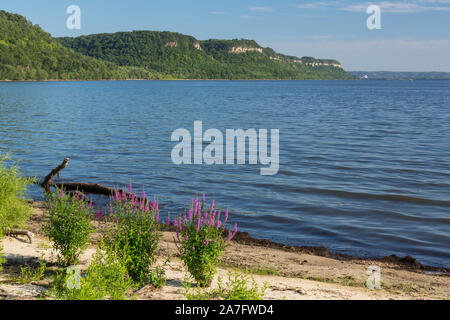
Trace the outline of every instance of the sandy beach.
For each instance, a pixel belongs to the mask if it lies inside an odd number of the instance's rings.
[[[385,299],[450,299],[450,277],[443,273],[425,269],[406,262],[367,260],[348,258],[344,260],[322,256],[297,250],[264,245],[264,241],[247,244],[238,238],[227,250],[221,259],[216,278],[212,286],[217,286],[217,275],[226,280],[229,271],[237,269],[241,271],[248,270],[250,274],[261,287],[266,281],[269,286],[263,299],[311,300],[330,299],[336,300]],[[31,245],[27,239],[5,237],[2,242],[4,256],[8,262],[0,276],[0,299],[36,299],[46,297],[45,293],[51,280],[47,277],[40,281],[24,284],[17,284],[12,280],[20,274],[20,267],[44,259],[50,272],[57,255],[51,248],[51,243],[43,235],[41,231],[45,210],[42,203],[33,202],[33,215],[26,228],[34,233],[35,237]],[[157,264],[162,265],[169,259],[165,266],[167,282],[164,287],[156,289],[151,286],[146,286],[135,292],[136,298],[156,300],[163,299],[184,299],[182,283],[188,273],[180,260],[176,256],[177,251],[174,242],[174,232],[167,231],[163,233],[158,252],[159,259]],[[368,276],[365,271],[373,264],[381,268],[381,290],[368,289],[365,284]],[[82,254],[80,268],[86,268],[95,252],[99,234],[95,233],[89,248]]]

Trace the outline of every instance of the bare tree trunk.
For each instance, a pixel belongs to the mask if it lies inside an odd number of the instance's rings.
[[[55,168],[45,177],[43,182],[41,185],[44,189],[46,193],[50,193],[50,187],[52,183],[52,178],[56,175],[58,175],[58,180],[59,178],[59,172],[67,166],[69,162],[69,158],[65,158],[61,164]]]

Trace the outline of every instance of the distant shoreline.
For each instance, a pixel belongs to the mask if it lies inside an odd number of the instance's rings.
[[[94,79],[84,80],[80,79],[70,80],[64,80],[52,79],[50,80],[0,80],[0,82],[76,82],[111,81],[358,81],[361,79],[300,79]]]
[[[50,80],[0,80],[0,83],[22,83],[45,82],[89,82],[112,81],[359,81],[423,81],[450,81],[450,77],[449,79],[97,79],[81,80],[83,79],[67,80],[52,79]]]

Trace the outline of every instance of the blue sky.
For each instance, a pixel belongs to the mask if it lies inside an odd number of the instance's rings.
[[[138,30],[167,30],[192,35],[199,39],[217,38],[221,39],[242,38],[254,39],[263,46],[268,46],[282,53],[299,56],[312,56],[320,58],[333,58],[342,62],[344,69],[349,70],[428,71],[450,71],[450,0],[375,1],[371,2],[353,0],[341,1],[279,0],[230,0],[226,1],[206,0],[166,0],[162,1],[144,0],[113,1],[101,0],[1,0],[0,9],[24,15],[35,24],[39,25],[54,36],[76,36],[82,34]],[[66,7],[74,4],[81,8],[81,30],[70,30],[66,28]],[[366,21],[369,16],[365,11],[369,4],[379,5],[381,9],[381,30],[369,30],[366,25]]]

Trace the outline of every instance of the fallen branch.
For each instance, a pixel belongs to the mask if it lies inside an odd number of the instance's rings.
[[[79,191],[85,193],[98,194],[110,196],[108,195],[114,195],[115,191],[115,189],[104,186],[99,184],[85,183],[59,183],[51,185],[60,189],[64,188],[65,191]]]
[[[62,189],[62,188],[66,191],[79,191],[83,193],[97,194],[101,195],[110,196],[114,196],[117,189],[111,188],[103,185],[90,183],[58,183],[51,186],[53,186]],[[142,197],[136,196],[134,200],[141,201]],[[125,192],[127,198],[131,198],[131,193]],[[121,196],[123,195],[123,192],[120,192]],[[149,201],[146,198],[145,201]]]
[[[76,191],[84,193],[96,194],[110,196],[115,196],[116,189],[105,186],[99,184],[89,183],[74,183],[76,182],[68,183],[52,183],[52,178],[57,174],[59,180],[59,172],[67,166],[70,158],[66,158],[60,165],[52,170],[45,178],[41,185],[47,193],[50,193],[50,187],[54,187],[68,191]],[[143,200],[147,203],[148,199],[142,199],[142,197],[136,196],[135,200],[139,201]],[[127,198],[131,198],[131,194],[126,192],[125,193]],[[120,193],[123,195],[123,192]]]
[[[46,192],[46,193],[50,193],[50,186],[52,183],[52,178],[56,175],[58,176],[58,180],[60,177],[59,172],[67,166],[69,162],[69,158],[65,158],[61,164],[55,168],[45,177],[43,182],[41,186],[43,187]]]
[[[27,230],[19,229],[7,229],[6,231],[6,235],[14,237],[16,237],[19,235],[24,235],[28,237],[30,244],[32,243],[34,236],[35,235],[31,232]]]

